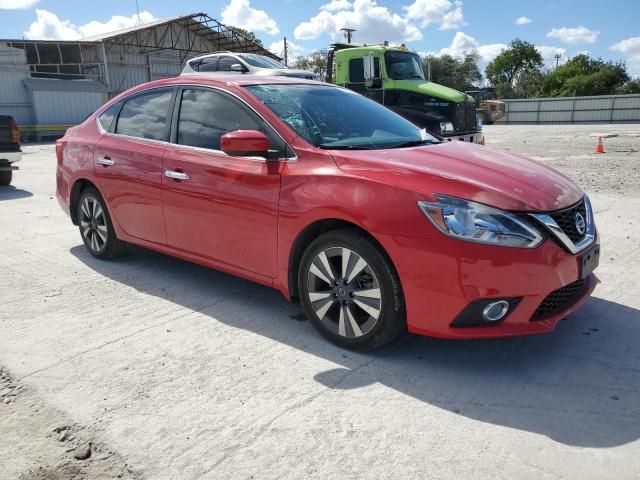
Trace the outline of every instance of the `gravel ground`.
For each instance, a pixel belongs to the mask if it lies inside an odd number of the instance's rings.
[[[13,187],[0,189],[0,366],[0,479],[128,478],[169,479],[431,478],[454,479],[640,479],[640,288],[636,273],[640,267],[640,200],[635,163],[640,162],[638,126],[486,127],[487,144],[532,155],[563,170],[586,188],[592,196],[603,245],[599,286],[593,299],[550,334],[501,340],[447,341],[415,337],[378,353],[356,354],[331,346],[317,335],[296,306],[288,304],[277,292],[221,273],[137,248],[115,262],[96,261],[85,251],[78,233],[54,201],[55,158],[53,145],[28,146]],[[592,155],[595,140],[588,133],[614,130],[621,136],[605,139],[606,155]],[[92,444],[89,460],[74,459],[76,448]]]

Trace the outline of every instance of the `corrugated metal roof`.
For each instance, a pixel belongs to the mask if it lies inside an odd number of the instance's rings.
[[[191,15],[171,17],[159,20],[132,27],[121,29],[114,31],[82,38],[81,41],[90,42],[98,42],[134,32],[170,23],[182,19],[191,18],[195,15],[204,15],[202,14],[189,14]]]
[[[106,92],[107,88],[103,84],[93,80],[84,79],[78,80],[36,78],[25,78],[23,81],[24,85],[31,91],[46,91],[69,92]]]

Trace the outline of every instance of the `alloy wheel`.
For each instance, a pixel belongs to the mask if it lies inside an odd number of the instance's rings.
[[[361,337],[371,331],[380,317],[382,306],[382,297],[379,283],[372,268],[362,257],[352,250],[342,247],[330,247],[320,252],[311,263],[307,272],[307,284],[310,304],[318,318],[330,331],[347,338]]]
[[[90,196],[86,196],[81,204],[80,213],[80,223],[81,233],[87,245],[93,252],[98,253],[104,250],[106,246],[108,235],[107,221],[104,211],[97,198]]]

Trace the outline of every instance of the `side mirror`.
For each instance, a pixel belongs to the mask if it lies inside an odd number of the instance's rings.
[[[237,63],[231,65],[230,69],[235,72],[239,72],[243,73],[247,71],[247,68],[243,65],[239,63]]]
[[[363,61],[364,77],[365,81],[369,80],[374,78],[374,73],[373,56],[370,54],[363,57]]]
[[[269,152],[269,141],[267,136],[261,132],[254,130],[237,130],[226,134],[221,137],[221,150],[232,156],[252,156],[267,157]]]

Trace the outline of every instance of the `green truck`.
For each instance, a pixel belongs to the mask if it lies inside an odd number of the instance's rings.
[[[420,56],[410,51],[404,46],[392,47],[386,42],[382,45],[361,45],[338,43],[332,45],[328,53],[327,82],[347,87],[379,102],[416,124],[449,140],[458,140],[483,144],[482,125],[476,115],[476,105],[473,97],[453,89],[426,80]]]

